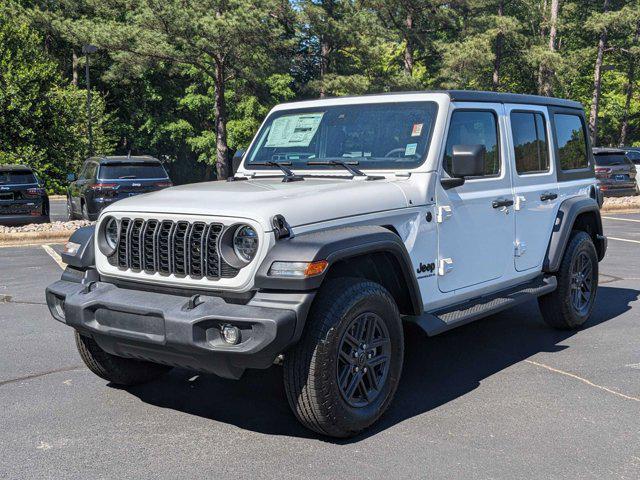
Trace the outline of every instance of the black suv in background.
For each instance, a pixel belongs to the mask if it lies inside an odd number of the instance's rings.
[[[49,222],[49,199],[43,185],[31,168],[23,165],[0,165],[0,225],[11,225]]]
[[[67,205],[68,215],[70,220],[81,218],[88,220],[96,220],[102,209],[118,200],[139,194],[146,193],[169,187],[173,185],[165,169],[159,160],[149,156],[105,156],[103,157],[93,157],[86,160],[78,176],[72,173],[68,175],[69,186],[67,192]]]
[[[625,151],[621,149],[609,148],[594,148],[593,151],[595,162],[595,174],[598,181],[598,185],[604,196],[631,196],[640,194],[636,180],[636,168],[634,164],[627,156]]]

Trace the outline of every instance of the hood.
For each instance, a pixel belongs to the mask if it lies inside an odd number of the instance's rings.
[[[270,230],[271,218],[277,214],[282,214],[292,227],[361,214],[407,207],[407,200],[397,180],[382,179],[373,181],[347,178],[306,178],[302,181],[282,183],[282,177],[270,177],[231,182],[208,182],[185,185],[124,199],[107,208],[103,212],[138,212],[176,214],[211,215],[216,216],[253,219],[263,224],[266,230]]]

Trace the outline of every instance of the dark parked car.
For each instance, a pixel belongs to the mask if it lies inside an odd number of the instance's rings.
[[[10,225],[49,222],[49,200],[43,185],[31,168],[23,165],[0,165],[0,225]]]
[[[108,156],[104,157],[93,157],[86,160],[78,176],[69,173],[68,179],[70,183],[67,193],[67,207],[69,219],[83,218],[89,220],[96,220],[102,209],[118,200],[172,186],[172,182],[160,161],[150,156]]]
[[[627,156],[625,151],[621,149],[607,148],[594,148],[593,150],[595,161],[595,173],[599,187],[604,196],[630,196],[640,194],[636,180],[636,168],[634,164]]]

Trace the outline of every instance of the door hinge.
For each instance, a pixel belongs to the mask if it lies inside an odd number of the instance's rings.
[[[439,260],[438,274],[439,276],[443,276],[452,271],[453,269],[453,259],[451,258],[445,258]]]
[[[514,210],[518,211],[521,210],[526,202],[526,197],[520,195],[516,195],[515,198],[514,206]]]
[[[517,257],[523,256],[527,249],[527,247],[526,242],[525,242],[518,241],[514,242],[515,247],[514,250],[514,255]]]
[[[437,209],[436,219],[437,223],[441,223],[443,222],[452,216],[452,210],[450,206],[438,206]]]

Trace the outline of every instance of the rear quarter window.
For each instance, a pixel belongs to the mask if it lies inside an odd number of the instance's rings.
[[[563,171],[582,169],[589,167],[589,160],[587,147],[585,127],[580,116],[570,114],[558,113],[554,115],[555,132],[557,144],[560,167]]]

